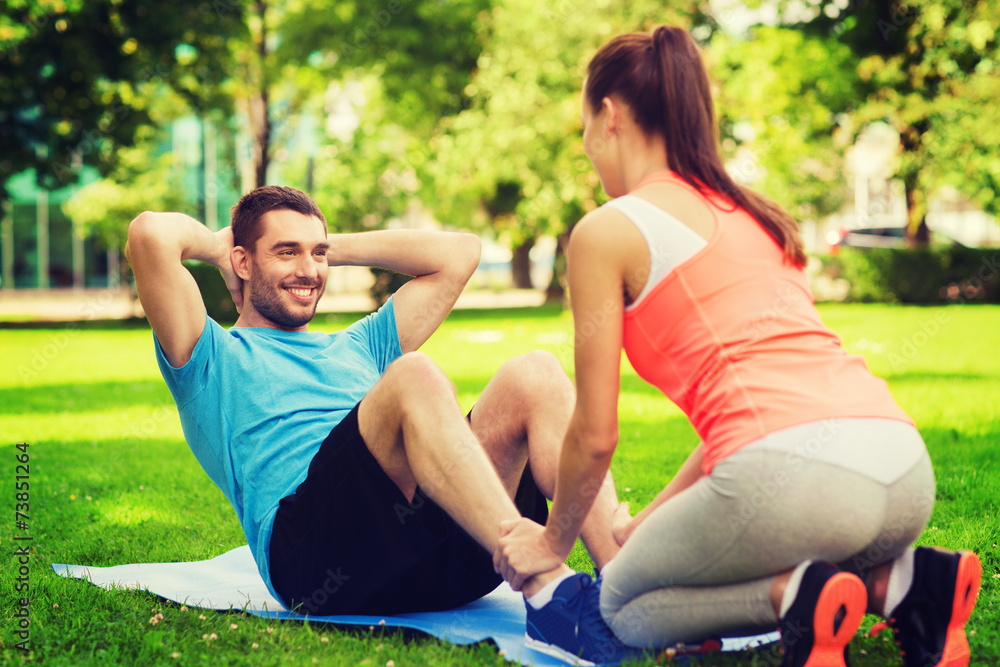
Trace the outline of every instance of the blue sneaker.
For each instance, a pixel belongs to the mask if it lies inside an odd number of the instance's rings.
[[[571,664],[586,666],[595,665],[620,664],[627,659],[651,657],[650,653],[627,646],[617,638],[601,616],[599,602],[601,578],[593,582],[588,574],[578,572],[561,582],[554,592],[551,601],[540,609],[535,609],[525,601],[527,612],[526,645],[536,650],[559,658]]]

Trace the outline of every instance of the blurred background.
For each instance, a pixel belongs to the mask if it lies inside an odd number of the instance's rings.
[[[580,89],[586,64],[599,46],[615,34],[667,24],[685,26],[701,46],[715,89],[720,138],[729,169],[737,181],[771,196],[799,220],[811,260],[808,269],[817,299],[919,303],[998,302],[1000,179],[1000,15],[987,0],[892,1],[856,0],[671,0],[0,0],[0,319],[58,318],[85,294],[91,318],[139,315],[122,251],[128,222],[143,210],[182,210],[218,230],[241,194],[261,184],[284,184],[308,191],[322,207],[333,232],[402,227],[470,230],[484,239],[483,260],[470,288],[491,305],[565,300],[563,248],[574,221],[606,200],[580,142]],[[364,308],[385,298],[398,283],[397,277],[363,269],[332,269],[325,301],[329,309]],[[236,315],[214,268],[192,266],[213,315]]]

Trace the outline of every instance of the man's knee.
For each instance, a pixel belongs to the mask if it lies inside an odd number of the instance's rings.
[[[573,386],[557,358],[547,351],[537,350],[513,358],[504,364],[500,371],[506,380],[529,398],[545,397],[551,399],[561,395],[571,397],[573,393]]]
[[[396,359],[388,368],[383,376],[382,381],[392,384],[402,398],[434,398],[453,397],[457,394],[455,386],[435,362],[425,354],[420,352],[409,352]]]
[[[565,372],[557,358],[548,351],[540,350],[533,351],[514,358],[525,364],[538,370],[538,372],[549,376],[565,377]]]

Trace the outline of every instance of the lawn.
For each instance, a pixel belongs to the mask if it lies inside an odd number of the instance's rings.
[[[347,632],[299,623],[279,623],[241,614],[190,611],[142,592],[108,591],[53,575],[50,563],[113,564],[210,558],[243,543],[243,535],[231,507],[198,466],[184,442],[175,408],[155,365],[149,329],[134,325],[98,328],[71,325],[45,329],[0,329],[0,431],[4,478],[0,609],[3,664],[308,664],[508,665],[490,646],[456,647],[433,640],[411,640],[378,632]],[[873,371],[887,379],[899,403],[913,416],[927,441],[937,474],[937,505],[921,543],[977,550],[984,562],[984,581],[977,611],[969,625],[974,665],[1000,665],[1000,560],[997,549],[1000,477],[996,454],[1000,431],[1000,307],[915,308],[832,304],[821,309],[825,321],[843,337],[846,348],[865,357]],[[424,348],[454,380],[466,409],[504,359],[537,348],[552,350],[570,372],[573,364],[570,315],[549,309],[454,312]],[[621,441],[613,468],[621,496],[637,511],[653,498],[698,440],[678,409],[636,377],[626,362],[620,403]],[[15,536],[30,534],[31,652],[25,655],[15,648],[16,573]],[[15,527],[16,442],[30,444],[30,523],[27,533]],[[859,636],[851,645],[855,666],[868,667],[902,664],[886,633],[874,639]],[[704,660],[705,665],[777,665],[775,652],[767,651]],[[334,331],[351,323],[357,315],[320,316],[313,330]],[[590,562],[578,546],[569,564],[589,570]],[[164,619],[154,626],[148,620],[159,612]]]

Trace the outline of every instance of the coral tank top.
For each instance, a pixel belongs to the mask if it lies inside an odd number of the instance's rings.
[[[659,389],[683,410],[704,442],[705,460],[703,470],[707,475],[716,463],[745,445],[775,431],[808,422],[841,417],[878,417],[913,422],[893,399],[884,380],[872,375],[862,357],[846,353],[839,338],[824,325],[815,307],[804,272],[784,260],[784,251],[751,215],[716,196],[704,196],[672,172],[660,172],[645,179],[635,190],[655,182],[683,189],[706,200],[715,218],[715,231],[705,247],[664,276],[624,313],[623,347],[638,375]]]

